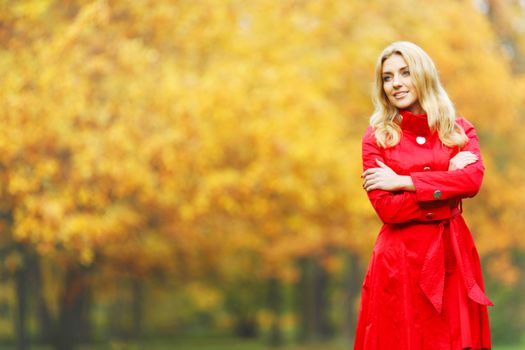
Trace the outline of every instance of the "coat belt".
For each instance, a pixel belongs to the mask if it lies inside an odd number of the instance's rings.
[[[450,219],[441,221],[438,225],[439,229],[438,234],[435,239],[431,242],[425,256],[420,279],[420,285],[423,291],[438,313],[442,312],[445,276],[445,256],[443,236],[445,231],[445,225],[449,223],[450,229],[450,235],[453,251],[458,269],[469,298],[479,304],[493,306],[493,304],[485,294],[476,281],[470,258],[467,254],[462,235],[457,222],[454,218],[462,213],[459,208],[454,208],[452,217]]]

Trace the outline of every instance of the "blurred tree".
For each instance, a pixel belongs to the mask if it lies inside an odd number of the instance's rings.
[[[505,27],[511,5],[488,2],[487,16],[468,1],[428,1],[425,6],[415,6],[415,1],[279,1],[105,1],[3,1],[0,13],[0,68],[2,91],[0,98],[0,170],[1,253],[11,277],[24,272],[19,248],[37,252],[43,297],[56,327],[67,327],[55,341],[57,349],[71,349],[82,337],[77,328],[87,329],[95,292],[121,280],[132,286],[126,311],[132,319],[127,333],[142,333],[143,320],[151,318],[144,306],[146,282],[158,288],[191,288],[202,281],[227,297],[222,299],[240,333],[257,335],[257,312],[265,308],[273,314],[273,342],[280,343],[281,289],[294,284],[304,287],[296,322],[320,337],[331,333],[331,309],[338,308],[329,284],[336,283],[348,287],[347,307],[354,307],[361,280],[358,268],[367,259],[379,224],[360,186],[360,141],[372,109],[369,96],[375,60],[382,47],[393,40],[406,39],[422,45],[435,60],[459,113],[474,122],[479,133],[487,167],[485,185],[477,200],[467,203],[467,213],[494,288],[502,283],[509,288],[518,284],[522,271],[523,243],[518,235],[524,227],[522,149],[519,126],[524,108],[523,83],[518,61],[509,62],[497,39],[507,32],[519,52],[519,26]],[[23,322],[18,324],[20,348],[26,338]],[[355,313],[350,312],[342,325],[350,328]],[[266,285],[268,299],[260,290]],[[502,308],[512,306],[506,298]],[[26,314],[22,305],[19,320]],[[520,320],[515,330],[525,326]]]

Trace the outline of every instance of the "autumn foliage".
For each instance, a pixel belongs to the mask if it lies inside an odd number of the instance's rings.
[[[476,124],[487,169],[482,192],[464,205],[466,218],[476,239],[496,307],[493,311],[497,336],[506,337],[497,327],[505,319],[514,318],[515,335],[525,328],[523,299],[516,302],[516,290],[523,289],[525,216],[523,115],[525,111],[523,22],[525,11],[518,1],[481,1],[477,8],[471,1],[361,1],[335,0],[317,1],[161,0],[69,1],[2,1],[0,15],[0,220],[1,278],[7,282],[0,293],[0,303],[11,305],[13,312],[1,322],[37,317],[22,304],[42,305],[55,328],[76,323],[75,302],[91,295],[86,318],[97,307],[105,315],[98,328],[113,327],[139,330],[141,318],[151,321],[144,331],[183,330],[194,324],[196,315],[210,313],[209,327],[231,329],[236,325],[299,327],[302,313],[287,304],[278,307],[279,294],[307,282],[304,277],[321,273],[332,294],[321,294],[330,308],[340,302],[348,310],[354,310],[364,262],[368,260],[379,223],[361,187],[360,142],[371,112],[370,92],[376,56],[387,43],[401,39],[417,42],[434,58],[446,88],[459,112]],[[111,321],[112,307],[119,298],[126,301],[123,314],[138,302],[133,326]],[[333,329],[351,335],[352,316],[338,306],[339,316],[328,318]],[[0,335],[20,339],[28,330],[18,321]],[[39,275],[36,297],[21,288],[25,277]],[[180,314],[164,316],[161,305],[181,305]],[[511,16],[521,27],[505,26]],[[67,349],[66,341],[56,340],[57,348]],[[123,292],[123,282],[133,287]]]

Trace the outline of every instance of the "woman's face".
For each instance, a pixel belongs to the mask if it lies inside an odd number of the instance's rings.
[[[383,89],[389,101],[400,110],[408,110],[415,114],[421,114],[425,112],[420,105],[415,87],[412,81],[408,65],[402,56],[398,54],[393,54],[383,62],[382,69],[382,73]]]

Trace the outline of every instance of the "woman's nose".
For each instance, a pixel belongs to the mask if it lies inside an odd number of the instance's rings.
[[[401,84],[401,80],[400,82],[399,76],[395,75],[393,78],[393,82],[392,80],[393,86],[400,86]]]

